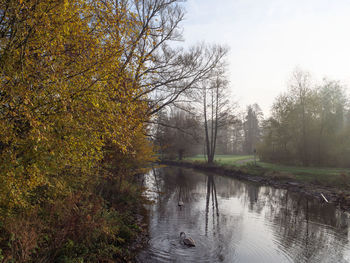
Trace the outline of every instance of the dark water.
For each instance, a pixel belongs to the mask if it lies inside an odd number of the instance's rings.
[[[145,177],[145,185],[149,189],[146,193],[149,199],[154,200],[154,204],[149,206],[150,214],[150,239],[148,247],[139,253],[138,262],[242,262],[246,263],[255,262],[277,263],[290,262],[350,262],[350,239],[349,234],[350,216],[329,205],[321,204],[317,200],[309,199],[304,196],[292,193],[287,191],[240,181],[234,179],[181,168],[162,168],[154,170]],[[196,248],[189,248],[180,243],[179,234],[182,230],[196,241]],[[185,205],[180,209],[178,205],[179,198]]]

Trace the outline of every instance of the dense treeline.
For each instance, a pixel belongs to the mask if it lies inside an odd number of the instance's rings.
[[[308,166],[329,166],[350,167],[350,118],[349,99],[346,94],[345,89],[339,82],[324,79],[322,84],[316,85],[312,85],[310,75],[297,69],[293,74],[289,90],[276,99],[272,111],[272,116],[264,122],[264,129],[263,140],[259,148],[259,153],[262,160],[267,161]]]
[[[124,246],[132,237],[138,228],[132,215],[140,200],[140,190],[134,183],[135,174],[142,172],[149,162],[153,160],[152,146],[147,135],[152,116],[171,103],[214,68],[223,55],[222,47],[214,46],[210,48],[200,45],[187,50],[170,48],[166,42],[182,38],[177,26],[183,18],[184,11],[177,1],[169,0],[128,1],[100,0],[94,1],[72,0],[50,0],[46,1],[31,0],[27,1],[0,1],[0,183],[0,262],[91,262],[121,260],[126,251]]]

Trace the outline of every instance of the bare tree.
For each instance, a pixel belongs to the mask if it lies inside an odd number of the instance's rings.
[[[229,99],[228,92],[228,82],[225,77],[224,72],[224,68],[219,69],[221,70],[216,71],[210,80],[205,81],[201,83],[200,90],[197,100],[202,104],[203,126],[204,124],[205,149],[208,163],[212,163],[214,159],[217,141],[218,130],[223,127],[229,124],[234,122],[234,118],[231,111],[232,110]]]
[[[184,9],[181,0],[145,0],[141,1],[131,0],[122,0],[118,1],[110,0],[106,0],[106,2],[113,2],[116,7],[121,6],[125,9],[129,10],[132,15],[129,19],[134,21],[138,26],[134,33],[122,39],[126,47],[122,50],[124,60],[116,75],[123,74],[128,71],[135,72],[130,80],[135,85],[140,85],[143,91],[135,95],[135,100],[147,101],[149,108],[148,115],[151,116],[167,106],[172,104],[197,83],[207,77],[210,72],[215,68],[225,55],[227,50],[220,46],[208,46],[203,44],[199,44],[187,49],[170,47],[172,42],[182,40],[182,33],[180,28],[180,24],[184,18]]]

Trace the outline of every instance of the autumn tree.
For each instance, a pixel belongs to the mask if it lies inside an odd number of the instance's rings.
[[[1,49],[1,128],[6,132],[1,134],[1,156],[2,160],[1,173],[4,177],[3,191],[6,203],[21,204],[38,187],[45,185],[55,191],[67,187],[64,183],[68,176],[57,177],[57,174],[72,174],[66,170],[81,171],[80,184],[89,179],[83,174],[95,174],[94,169],[103,156],[102,147],[107,140],[115,143],[124,153],[131,144],[134,128],[141,125],[146,104],[136,102],[132,103],[132,99],[140,93],[140,87],[130,82],[130,77],[134,74],[129,67],[115,75],[123,60],[123,55],[130,47],[123,45],[123,41],[138,24],[130,18],[132,13],[127,12],[123,6],[111,1],[97,1],[93,2],[77,1],[29,1],[16,4],[9,2],[2,2]]]
[[[1,172],[4,182],[2,191],[5,203],[15,200],[14,204],[22,204],[36,188],[45,185],[57,190],[66,186],[57,187],[57,174],[74,174],[78,171],[82,171],[81,175],[96,175],[96,168],[102,160],[111,160],[111,151],[123,155],[133,151],[133,144],[136,134],[143,134],[142,130],[146,128],[147,120],[164,107],[174,102],[197,82],[206,76],[221,60],[223,53],[220,47],[208,49],[204,44],[186,50],[170,48],[168,42],[180,39],[181,35],[178,27],[183,18],[184,11],[179,2],[174,0],[124,1],[103,0],[99,1],[32,1],[16,3],[5,1],[1,3],[1,52],[0,127],[5,132],[1,134]],[[115,170],[120,163],[114,162],[112,172],[108,169],[103,172],[112,177],[116,175]],[[83,176],[79,182],[89,181],[89,176]],[[68,178],[62,175],[63,182]],[[74,173],[67,173],[67,168]],[[107,144],[109,149],[105,151]]]

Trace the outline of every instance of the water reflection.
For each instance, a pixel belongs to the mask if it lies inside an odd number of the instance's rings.
[[[242,182],[228,178],[181,168],[163,168],[154,170],[145,177],[145,184],[148,189],[147,196],[156,202],[150,206],[150,239],[149,246],[138,255],[139,262],[350,262],[349,225],[349,216],[326,204],[321,205],[315,200],[283,190]],[[196,240],[197,246],[193,248],[183,247],[179,241],[179,235],[181,231],[188,233]],[[179,200],[183,201],[183,207],[178,206]]]
[[[212,201],[212,215],[213,227],[214,229],[215,222],[216,220],[217,232],[220,233],[220,229],[218,217],[219,217],[219,212],[218,205],[216,188],[215,184],[214,177],[213,175],[208,175],[207,178],[207,186],[206,199],[205,218],[205,234],[207,237],[208,233],[208,228],[209,212],[210,198]]]

